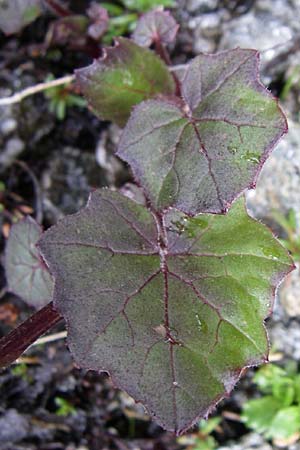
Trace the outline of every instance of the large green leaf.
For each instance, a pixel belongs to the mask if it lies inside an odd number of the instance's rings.
[[[255,50],[236,49],[213,55],[200,55],[190,63],[182,83],[182,91],[183,99],[150,100],[139,105],[135,108],[122,136],[118,151],[118,155],[130,164],[136,178],[143,186],[154,207],[161,210],[173,206],[188,214],[196,214],[200,212],[224,213],[236,197],[247,188],[255,186],[257,176],[270,151],[287,129],[285,117],[270,94],[258,81],[258,54]]]
[[[206,416],[216,403],[233,388],[241,373],[243,367],[257,364],[267,359],[268,345],[263,319],[269,314],[277,284],[292,267],[291,259],[268,229],[248,216],[242,201],[236,202],[227,216],[203,215],[191,219],[173,210],[162,216],[116,192],[100,189],[92,194],[87,207],[75,215],[67,217],[42,235],[39,246],[55,279],[54,301],[56,306],[67,322],[69,345],[78,364],[83,367],[109,372],[115,384],[144,404],[151,415],[164,427],[179,433],[186,429],[201,416]]]
[[[77,78],[84,96],[86,97],[95,113],[102,119],[114,121],[121,126],[125,125],[130,115],[132,107],[144,100],[153,97],[158,94],[162,94],[169,95],[174,93],[175,89],[175,85],[173,79],[166,66],[161,59],[150,50],[140,47],[128,39],[122,38],[115,39],[115,47],[110,47],[105,49],[103,58],[97,60],[91,65],[87,67],[76,71]]]

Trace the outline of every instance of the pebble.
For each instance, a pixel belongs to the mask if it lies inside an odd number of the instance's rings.
[[[255,190],[248,191],[247,196],[247,202],[248,208],[256,217],[264,219],[267,218],[272,218],[272,210],[277,210],[285,214],[289,209],[298,207],[299,213],[300,195],[300,125],[289,119],[289,131],[279,143],[267,160],[258,179],[257,185]]]
[[[0,155],[0,164],[3,168],[8,167],[9,167],[22,152],[24,150],[25,146],[24,142],[19,138],[17,137],[13,137],[7,141],[5,147],[3,151]]]
[[[283,285],[280,291],[280,301],[282,306],[286,313],[290,317],[300,317],[300,267],[298,263],[297,268],[288,276]]]
[[[265,450],[272,450],[272,446],[267,442],[266,442],[262,436],[256,433],[249,433],[243,437],[239,443],[234,442],[229,446],[223,446],[218,448],[218,450],[246,450],[250,449]]]
[[[291,319],[288,322],[284,322],[281,320],[276,323],[274,323],[267,327],[269,332],[271,347],[275,349],[276,352],[282,352],[287,358],[291,358],[295,360],[300,361],[300,330],[299,321],[295,319]]]
[[[187,11],[191,13],[195,13],[199,14],[204,12],[208,12],[217,9],[218,5],[218,0],[188,0],[186,6]]]
[[[230,49],[238,47],[245,48],[254,48],[260,51],[263,63],[269,62],[273,58],[281,51],[282,51],[285,44],[292,38],[293,34],[291,28],[280,19],[269,15],[270,14],[257,14],[251,11],[243,16],[236,18],[224,25],[224,33],[220,43],[220,49]]]
[[[8,136],[9,135],[16,130],[17,126],[17,121],[13,118],[7,118],[3,120],[0,125],[0,131],[4,136]]]

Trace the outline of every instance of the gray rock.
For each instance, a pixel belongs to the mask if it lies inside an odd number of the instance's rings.
[[[295,317],[300,316],[300,265],[288,276],[280,290],[280,301],[283,308],[286,313],[289,317]]]
[[[298,0],[293,2],[282,0],[257,0],[254,7],[248,13],[238,17],[225,23],[223,27],[223,35],[220,41],[220,49],[229,49],[237,47],[250,48],[257,48],[261,53],[261,70],[264,82],[268,83],[276,76],[281,73],[284,73],[288,66],[290,60],[295,59],[296,49],[292,50],[294,41],[299,36],[300,28],[300,9],[297,4]],[[289,58],[289,51],[291,54]]]
[[[277,55],[282,50],[281,46],[286,44],[293,37],[293,32],[290,26],[281,19],[264,12],[258,13],[251,11],[249,13],[232,20],[225,25],[224,26],[224,33],[220,43],[220,49],[230,49],[238,47],[247,48],[254,48],[262,52],[262,62],[268,62]]]
[[[41,183],[46,199],[50,200],[50,204],[59,205],[59,209],[65,214],[73,213],[77,211],[85,205],[90,193],[93,188],[106,186],[107,182],[103,171],[95,162],[95,157],[93,153],[88,152],[84,152],[77,148],[69,146],[65,146],[54,152],[48,166],[42,174],[41,179]],[[53,211],[49,211],[51,219]]]
[[[258,434],[253,432],[246,435],[241,439],[239,443],[233,443],[232,445],[228,446],[219,447],[218,450],[246,450],[250,449],[265,450],[272,450],[272,446],[270,444],[266,442],[262,436]]]
[[[1,123],[0,128],[0,132],[5,136],[6,136],[12,133],[12,132],[16,130],[17,126],[17,121],[13,118],[5,118]]]
[[[273,322],[268,328],[271,345],[277,352],[282,352],[287,358],[291,358],[298,361],[300,360],[300,328],[298,320],[290,320],[288,323],[281,320],[276,323]]]
[[[256,189],[252,190],[247,193],[247,204],[250,211],[258,218],[272,218],[272,210],[277,210],[283,213],[287,212],[291,208],[298,209],[298,215],[300,212],[300,139],[300,125],[292,121],[289,121],[289,133],[283,138],[267,160],[265,164],[258,180]]]
[[[21,139],[17,137],[13,137],[6,142],[6,145],[3,151],[0,155],[0,165],[4,168],[10,166],[15,160],[21,154],[25,147],[24,143]]]
[[[198,12],[196,13],[208,12],[214,10],[218,7],[218,0],[188,0],[186,6],[187,11],[193,13]]]
[[[21,440],[27,436],[28,432],[29,426],[28,422],[25,417],[21,415],[14,409],[8,409],[5,413],[0,419],[0,447],[4,444],[17,442]]]
[[[203,14],[197,17],[191,19],[188,23],[188,27],[193,33],[193,49],[195,54],[202,52],[214,52],[217,47],[217,40],[219,39],[221,31],[221,16],[218,12],[216,13]]]

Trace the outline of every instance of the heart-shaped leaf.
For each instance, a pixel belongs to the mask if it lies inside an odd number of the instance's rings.
[[[238,379],[243,367],[260,363],[267,359],[268,345],[263,319],[269,314],[277,284],[292,268],[292,262],[286,251],[265,227],[248,216],[242,201],[236,202],[227,216],[201,215],[192,219],[172,209],[162,216],[118,193],[100,189],[92,194],[87,207],[77,214],[65,218],[42,235],[39,246],[56,281],[54,296],[55,305],[67,321],[70,347],[78,364],[83,367],[110,372],[115,384],[144,404],[149,412],[163,427],[180,433],[202,416],[206,416],[218,401],[231,390]]]
[[[10,34],[15,33],[19,31],[34,20],[41,14],[42,10],[41,0],[0,0],[0,29],[6,34]]]
[[[12,226],[6,245],[5,252],[5,268],[8,286],[9,290],[17,295],[21,298],[28,304],[36,308],[40,308],[44,306],[52,300],[54,283],[35,245],[39,239],[42,233],[40,226],[29,216]]]
[[[155,208],[162,210],[172,206],[192,215],[202,212],[225,213],[232,201],[247,188],[254,187],[258,173],[273,147],[287,130],[286,120],[277,103],[258,80],[258,53],[253,50],[236,49],[213,55],[201,55],[195,58],[189,66],[182,84],[183,101],[165,100],[151,100],[138,105],[134,110],[122,136],[117,155],[130,164],[136,178],[144,187]]]
[[[122,38],[118,38],[115,43],[115,47],[110,47],[105,50],[104,57],[96,61],[91,65],[87,67],[76,71],[76,75],[83,93],[94,111],[101,119],[115,121],[119,126],[124,126],[130,115],[132,107],[144,100],[153,97],[158,94],[163,94],[170,95],[174,93],[175,87],[175,83],[166,66],[162,60],[150,50],[140,47],[128,39]]]
[[[168,44],[172,43],[175,39],[179,26],[175,20],[169,12],[158,9],[158,10],[151,11],[145,14],[140,18],[138,22],[135,30],[132,37],[135,42],[139,45],[146,47],[150,47],[154,43],[158,41],[163,44]]]

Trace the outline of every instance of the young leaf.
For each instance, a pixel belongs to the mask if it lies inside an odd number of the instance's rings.
[[[291,260],[286,251],[263,225],[248,216],[242,201],[236,202],[227,216],[205,215],[190,219],[172,209],[162,216],[118,193],[107,190],[98,190],[92,194],[86,208],[74,215],[65,218],[42,235],[38,245],[55,278],[54,305],[67,321],[70,347],[78,364],[83,367],[110,372],[115,384],[144,404],[151,415],[165,428],[180,433],[202,416],[206,416],[216,403],[233,388],[241,373],[243,367],[259,363],[267,359],[268,345],[263,320],[269,313],[277,284],[292,267]]]
[[[300,431],[300,411],[299,406],[289,406],[291,407],[284,408],[279,411],[274,418],[269,429],[267,430],[266,435],[267,438],[280,439],[288,439],[296,433]]]
[[[145,12],[152,8],[164,6],[166,7],[170,7],[174,6],[174,0],[121,0],[124,5],[125,6],[129,9],[138,11]]]
[[[41,0],[0,0],[0,28],[5,34],[9,34],[16,33],[37,18],[42,12],[41,7]]]
[[[145,47],[150,47],[154,43],[158,41],[163,44],[168,44],[172,43],[175,39],[179,26],[174,19],[171,14],[167,11],[158,10],[154,10],[149,12],[145,14],[140,18],[138,22],[135,30],[132,37],[135,42],[139,45]]]
[[[259,433],[265,433],[269,430],[276,415],[280,410],[282,406],[278,400],[271,396],[265,396],[265,397],[248,401],[246,403],[243,408],[242,421],[246,423],[247,427],[255,430]]]
[[[92,23],[88,26],[88,35],[94,39],[99,40],[104,34],[107,30],[109,25],[109,18],[107,10],[99,5],[98,3],[92,2],[87,10],[87,14],[91,20]]]
[[[97,60],[91,65],[87,67],[76,71],[76,75],[80,85],[82,92],[89,102],[94,111],[101,119],[115,121],[119,126],[124,126],[129,117],[132,107],[144,100],[155,96],[160,93],[168,95],[173,94],[175,89],[175,85],[172,77],[163,61],[151,51],[140,47],[130,40],[123,38],[118,38],[113,48],[109,47],[105,51],[103,58]]]
[[[40,226],[29,216],[12,226],[9,237],[6,244],[5,255],[5,268],[8,286],[9,290],[19,296],[28,304],[37,308],[41,308],[52,300],[54,283],[47,268],[42,260],[38,251],[35,245],[42,233]]]
[[[118,155],[130,164],[137,180],[143,185],[155,208],[163,210],[171,206],[191,215],[201,212],[210,212],[215,213],[226,212],[233,200],[247,188],[254,187],[258,173],[273,147],[287,130],[286,120],[276,102],[258,80],[258,54],[255,50],[236,49],[212,55],[201,55],[195,58],[189,66],[182,84],[183,102],[177,102],[173,100],[151,100],[138,105],[134,110],[121,138]]]

